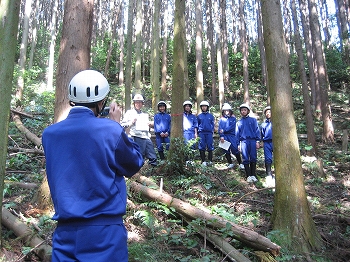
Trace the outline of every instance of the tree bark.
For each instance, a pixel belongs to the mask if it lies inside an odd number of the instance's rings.
[[[157,113],[157,103],[159,102],[160,94],[160,84],[159,80],[160,76],[159,71],[160,60],[159,62],[160,56],[160,34],[159,36],[160,26],[159,20],[160,12],[160,4],[161,4],[160,0],[155,0],[154,3],[153,26],[152,34],[151,57],[151,75],[152,97],[152,107],[155,113],[156,111]]]
[[[142,1],[136,1],[136,22],[135,35],[136,39],[135,48],[135,82],[134,80],[135,88],[135,93],[141,94],[141,69],[142,71],[141,62],[141,42],[143,38],[142,35],[142,27],[143,23],[142,14]]]
[[[165,1],[161,1],[163,2],[163,6],[164,12],[161,12],[164,14],[162,18],[163,23],[163,33],[162,52],[162,56],[161,75],[161,91],[160,96],[161,100],[166,100],[168,99],[167,92],[167,51],[168,31],[168,7],[167,9],[168,1],[166,0]]]
[[[242,56],[243,56],[242,60],[243,64],[243,81],[244,103],[250,104],[249,89],[249,82],[248,61],[248,55],[249,51],[246,28],[246,25],[244,17],[244,5],[245,1],[243,0],[239,0],[239,6],[240,26],[240,33]]]
[[[330,102],[328,96],[329,85],[327,71],[324,54],[322,40],[321,38],[319,22],[317,13],[316,0],[309,0],[310,23],[311,33],[315,49],[315,58],[317,67],[319,87],[320,87],[321,101],[321,108],[323,124],[323,141],[328,143],[330,142],[334,142],[334,130],[331,113]]]
[[[31,10],[31,6],[32,0],[27,0],[25,3],[25,8],[22,31],[22,39],[20,48],[19,67],[19,74],[17,83],[17,87],[15,95],[16,101],[16,106],[21,106],[21,102],[23,94],[24,88],[24,77],[25,69],[26,57],[28,42],[29,26],[29,22]]]
[[[16,51],[16,40],[17,36],[20,7],[21,0],[2,0],[0,3],[0,26],[0,100],[1,107],[0,114],[0,193],[0,202],[1,204],[3,199],[4,179],[7,156],[8,134],[12,86],[14,67],[14,63]],[[0,229],[0,246],[2,246],[2,241],[1,226]]]
[[[316,142],[314,128],[313,116],[312,111],[309,94],[307,79],[304,63],[304,59],[301,40],[300,35],[296,9],[295,0],[291,0],[291,6],[292,16],[294,27],[294,40],[296,48],[298,59],[299,70],[301,78],[303,98],[304,102],[304,108],[306,121],[307,131],[307,136],[308,144],[313,148],[308,151],[308,155],[311,156],[315,155],[316,151]]]
[[[234,235],[234,238],[251,247],[268,252],[275,256],[279,255],[280,247],[272,242],[267,238],[253,231],[235,224],[229,221],[225,220],[218,216],[212,215],[202,210],[195,207],[188,203],[175,198],[169,195],[149,188],[138,183],[132,180],[129,184],[131,189],[154,201],[158,201],[168,206],[173,208],[180,214],[192,220],[197,219],[201,219],[205,220],[208,224],[208,226],[219,229],[227,227],[227,224],[229,224]]]
[[[70,109],[68,98],[68,86],[70,81],[75,74],[83,70],[90,68],[90,61],[91,41],[93,17],[93,1],[89,0],[70,0],[65,2],[62,34],[59,53],[58,64],[56,74],[56,91],[54,117],[54,122],[60,121],[66,118]]]
[[[13,115],[13,120],[16,126],[26,137],[28,139],[32,142],[38,147],[40,147],[42,143],[40,138],[39,138],[34,134],[27,129],[23,124],[19,116],[19,115],[14,114],[16,115]]]
[[[131,100],[132,78],[132,50],[133,28],[133,20],[134,16],[133,13],[135,0],[129,0],[128,13],[127,37],[127,41],[126,39],[127,45],[126,47],[127,51],[126,57],[125,74],[125,110],[126,110],[130,109],[131,105]]]
[[[202,16],[202,4],[200,0],[196,0],[195,2],[196,31],[195,47],[196,51],[196,95],[197,101],[203,101],[204,99],[203,77],[203,70],[202,49],[202,41],[203,43],[202,36],[203,29]]]
[[[289,55],[287,51],[284,37],[280,1],[262,0],[262,14],[264,37],[268,71],[272,113],[274,162],[276,179],[276,187],[274,205],[272,219],[274,231],[275,229],[285,236],[280,238],[281,244],[293,250],[297,253],[308,253],[312,251],[317,250],[321,247],[321,238],[312,219],[311,212],[308,203],[304,183],[303,173],[302,169],[293,107],[291,81],[289,67]]]

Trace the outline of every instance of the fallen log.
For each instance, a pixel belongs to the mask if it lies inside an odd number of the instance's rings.
[[[16,126],[25,136],[28,139],[32,142],[38,147],[40,147],[42,143],[40,138],[38,137],[27,129],[23,124],[21,120],[19,115],[14,114],[12,118]]]
[[[8,185],[15,186],[26,189],[33,189],[38,187],[38,185],[34,183],[30,183],[22,182],[11,181],[5,180],[4,183]]]
[[[173,197],[172,196],[149,188],[140,184],[140,183],[133,181],[128,181],[131,190],[141,194],[147,198],[156,201],[160,202],[170,207],[175,208],[176,212],[182,215],[191,219],[202,219],[207,221],[208,226],[215,228],[226,228],[228,223],[234,235],[233,237],[238,240],[247,245],[255,249],[268,252],[275,256],[279,255],[280,246],[272,242],[267,238],[247,228],[237,225],[218,216],[213,215],[193,206],[188,203]]]
[[[51,261],[51,257],[52,247],[44,243],[46,242],[39,237],[35,235],[29,227],[18,219],[5,208],[3,206],[2,211],[2,224],[6,227],[12,230],[17,237],[20,237],[30,245],[34,249],[33,251],[45,262]]]
[[[227,257],[228,258],[232,261],[237,262],[251,262],[251,260],[242,254],[223,238],[217,235],[213,234],[210,230],[201,228],[195,226],[196,229],[199,233],[205,240],[208,239],[211,243],[215,245],[215,247],[225,254],[226,256],[223,260]],[[190,223],[189,219],[184,218],[187,223]]]

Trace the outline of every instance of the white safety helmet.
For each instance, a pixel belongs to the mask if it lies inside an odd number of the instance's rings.
[[[200,103],[200,107],[203,106],[208,106],[209,108],[209,103],[207,101],[203,101]]]
[[[193,106],[191,101],[188,100],[184,102],[183,105],[183,106],[188,105],[192,108],[192,106]]]
[[[271,106],[268,106],[264,108],[263,112],[264,116],[267,110],[271,110]]]
[[[75,103],[79,103],[86,104],[91,103],[98,102],[104,99],[109,93],[110,87],[106,78],[102,74],[97,71],[93,70],[85,70],[76,74],[71,80],[68,86],[68,97],[71,102]]]
[[[250,113],[250,106],[248,104],[244,103],[240,105],[239,109],[241,110],[243,108],[247,108]]]
[[[142,95],[140,94],[136,94],[133,99],[134,103],[136,101],[140,101],[144,102],[144,99]]]
[[[227,103],[224,103],[222,107],[222,111],[225,110],[232,110],[231,106]]]
[[[165,111],[167,109],[167,105],[166,105],[165,101],[159,101],[157,105],[158,109],[159,109],[160,106],[165,106]]]

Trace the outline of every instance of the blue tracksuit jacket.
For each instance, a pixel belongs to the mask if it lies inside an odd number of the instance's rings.
[[[236,127],[236,136],[240,143],[241,150],[243,162],[241,163],[245,164],[249,164],[251,162],[256,163],[257,159],[257,155],[256,142],[260,142],[260,131],[257,120],[253,118],[248,115],[249,116],[243,117],[237,122]]]
[[[199,150],[205,150],[212,151],[214,150],[213,141],[214,124],[215,120],[213,115],[211,113],[207,112],[203,112],[197,116],[198,124],[198,136],[200,137],[199,146],[198,145]]]
[[[228,151],[230,152],[230,151],[235,155],[239,153],[238,148],[238,141],[235,134],[236,124],[236,117],[232,115],[233,116],[229,116],[225,115],[220,118],[218,127],[220,139],[222,137],[227,141],[231,143],[231,145]],[[220,131],[222,130],[223,132]]]
[[[263,144],[264,152],[265,163],[267,163],[271,164],[272,162],[273,147],[272,138],[272,124],[270,120],[268,119],[266,119],[264,123],[262,123],[260,128],[261,130],[261,140],[263,141],[264,145]]]
[[[48,127],[43,132],[42,139],[46,160],[46,169],[47,177],[55,210],[54,220],[69,222],[78,220],[87,225],[107,225],[117,220],[122,222],[122,217],[126,212],[126,202],[127,194],[124,176],[131,177],[143,166],[143,158],[139,151],[138,145],[130,140],[119,123],[105,118],[96,118],[91,110],[85,107],[73,107],[66,119]]]
[[[170,115],[166,113],[158,112],[154,117],[154,130],[156,137],[156,142],[158,151],[163,151],[163,144],[161,143],[166,143],[166,147],[167,151],[169,149],[170,141],[171,120],[171,119]],[[161,137],[160,133],[167,133],[170,135],[167,137]]]
[[[184,111],[183,118],[183,133],[184,139],[186,143],[190,140],[195,138],[195,129],[198,129],[198,122],[197,118],[194,114],[190,113],[188,114],[185,112]]]

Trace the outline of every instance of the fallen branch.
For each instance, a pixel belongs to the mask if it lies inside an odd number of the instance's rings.
[[[12,181],[4,180],[5,184],[13,186],[15,186],[26,189],[33,189],[38,187],[38,185],[34,183],[30,183],[20,182]]]
[[[6,227],[12,230],[17,237],[21,237],[24,241],[28,242],[29,245],[34,248],[33,251],[45,262],[51,261],[51,256],[52,248],[50,245],[46,245],[44,240],[37,236],[32,231],[27,225],[23,223],[12,214],[5,208],[3,206],[2,211],[2,224]]]
[[[44,151],[40,149],[36,148],[31,149],[19,148],[13,147],[9,147],[8,150],[8,152],[14,153],[18,153],[19,151],[19,153],[34,154],[44,155]]]
[[[221,261],[223,261],[227,258],[228,258],[232,261],[239,262],[251,262],[251,260],[243,255],[223,238],[210,232],[210,230],[201,228],[200,228],[196,226],[195,227],[198,232],[204,239],[208,239],[209,241],[215,245],[215,247],[225,254],[227,256]],[[187,218],[185,218],[185,222],[190,223]]]
[[[38,147],[40,147],[42,143],[40,138],[39,138],[34,134],[27,129],[23,124],[19,116],[20,115],[14,114],[12,118],[16,126],[25,136],[28,139],[32,142]]]
[[[242,227],[235,224],[229,221],[225,220],[218,216],[213,215],[193,206],[188,203],[173,197],[169,195],[149,188],[138,183],[134,181],[128,181],[131,189],[136,192],[141,194],[147,198],[152,199],[150,200],[161,202],[169,207],[173,207],[180,214],[192,220],[197,219],[202,219],[208,222],[208,225],[214,228],[227,228],[228,223],[234,235],[233,237],[241,242],[258,250],[266,251],[271,253],[272,255],[276,256],[279,254],[280,248],[278,245],[272,242],[267,238],[247,228]]]

